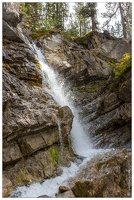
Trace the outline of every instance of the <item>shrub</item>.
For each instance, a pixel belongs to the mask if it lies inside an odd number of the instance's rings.
[[[122,58],[116,62],[109,62],[109,65],[113,67],[114,71],[115,78],[117,78],[123,74],[127,68],[131,66],[131,58],[129,53],[125,53],[123,56],[123,58]]]

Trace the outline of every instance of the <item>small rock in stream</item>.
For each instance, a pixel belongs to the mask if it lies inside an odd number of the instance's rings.
[[[42,195],[36,198],[52,198],[46,195]]]

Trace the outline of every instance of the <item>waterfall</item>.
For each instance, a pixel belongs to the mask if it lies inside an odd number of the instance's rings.
[[[39,62],[40,63],[43,75],[43,86],[47,91],[54,99],[60,106],[69,106],[72,111],[74,116],[73,125],[72,123],[71,137],[73,149],[76,154],[82,156],[87,157],[91,152],[93,150],[91,142],[89,136],[88,136],[80,122],[79,117],[78,111],[77,110],[74,106],[70,100],[69,93],[65,87],[64,85],[65,85],[63,81],[59,80],[58,74],[48,65],[40,49],[37,48],[35,44],[33,44],[34,47],[37,53]],[[48,84],[46,84],[46,79],[47,77]]]
[[[58,121],[58,127],[59,135],[60,143],[61,153],[61,157],[63,157],[63,146],[64,148],[63,144],[63,140],[61,130],[61,125]]]
[[[74,176],[82,165],[83,165],[89,160],[93,157],[101,153],[107,152],[109,150],[99,149],[93,149],[93,147],[90,139],[80,121],[79,117],[79,113],[78,111],[70,100],[69,93],[68,91],[67,93],[67,88],[64,87],[64,82],[60,81],[57,73],[50,67],[48,65],[43,55],[40,50],[34,44],[33,46],[37,53],[39,62],[41,66],[42,72],[43,81],[42,83],[43,87],[54,99],[60,106],[68,106],[72,110],[74,117],[71,133],[71,137],[73,149],[76,154],[85,157],[85,158],[82,163],[77,162],[71,163],[71,167],[63,167],[63,173],[59,176],[44,181],[42,184],[38,183],[34,183],[27,187],[25,186],[19,187],[12,193],[10,197],[37,197],[42,195],[46,195],[50,197],[55,197],[55,196],[58,191],[60,185],[66,185],[67,187],[67,183],[68,179]],[[57,123],[59,132],[60,143],[62,147],[62,139],[60,123],[59,123],[57,119]]]

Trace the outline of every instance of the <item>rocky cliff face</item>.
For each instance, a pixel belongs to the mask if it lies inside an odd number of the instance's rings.
[[[69,161],[73,159],[73,155],[69,149],[68,142],[68,135],[72,127],[73,115],[71,111],[67,106],[63,107],[59,107],[49,94],[44,91],[42,87],[42,73],[39,67],[37,59],[35,57],[35,52],[17,34],[13,31],[10,23],[9,22],[8,27],[15,36],[14,38],[10,37],[10,32],[4,30],[3,47],[3,196],[9,196],[15,187],[21,185],[26,185],[35,181],[41,181],[57,174],[61,172],[59,165],[69,165]],[[11,20],[14,26],[14,30],[16,29],[14,22],[20,17],[18,13],[17,15],[12,9],[8,9],[4,13],[4,19],[8,21],[7,14],[12,15],[12,10],[15,16]],[[63,154],[65,156],[61,158],[60,146],[60,142],[58,124],[60,124],[62,137],[65,142]],[[11,3],[12,8],[16,6],[16,4]],[[6,8],[10,7],[9,2]]]
[[[42,74],[34,52],[21,32],[19,24],[22,17],[19,11],[18,4],[14,3],[3,3],[3,197],[9,196],[15,187],[22,185],[27,185],[33,182],[43,180],[61,173],[60,164],[68,166],[74,158],[73,153],[69,145],[68,136],[72,127],[73,116],[71,110],[66,106],[61,108],[46,91],[42,87]],[[61,78],[72,92],[71,98],[80,111],[80,115],[83,122],[87,128],[87,132],[92,136],[92,140],[95,147],[131,148],[131,70],[129,67],[117,83],[112,76],[112,68],[109,67],[108,62],[112,60],[120,59],[125,52],[131,53],[131,46],[129,42],[125,40],[106,36],[102,33],[92,32],[85,37],[76,39],[71,42],[67,41],[58,33],[40,37],[34,41],[42,50],[49,64],[58,72]],[[79,185],[80,180],[75,180],[76,183],[72,185],[68,195],[72,194],[77,197],[97,196],[102,197],[108,197],[109,193],[108,187],[103,190],[103,196],[100,192],[104,184],[98,186],[97,192],[85,190],[85,184],[88,182],[88,188],[96,186],[100,181],[99,177],[108,169],[108,176],[104,176],[103,183],[107,180],[112,180],[113,185],[110,188],[114,185],[111,196],[124,197],[128,197],[129,190],[127,169],[128,163],[130,163],[130,152],[122,151],[105,155],[110,157],[107,163],[103,162],[103,156],[94,159],[94,166],[88,163],[81,174],[83,178]],[[90,165],[93,169],[92,174],[96,177],[98,182],[91,183],[90,177],[84,177],[83,173]],[[58,123],[60,123],[64,145],[63,157],[61,157]],[[113,160],[118,161],[119,158],[120,162],[115,167]],[[79,195],[78,188],[84,188]],[[113,168],[116,173],[111,173]],[[116,182],[115,177],[119,176]],[[119,152],[119,157],[115,155]],[[118,185],[118,191],[115,189]]]
[[[131,44],[125,40],[112,37],[108,37],[101,33],[95,32],[91,32],[84,37],[75,39],[75,41],[69,42],[65,41],[60,34],[54,34],[49,37],[42,37],[37,40],[37,44],[41,46],[44,52],[46,58],[48,62],[54,69],[58,71],[60,75],[65,81],[65,85],[69,85],[74,94],[71,96],[75,102],[78,108],[81,109],[81,118],[84,124],[87,124],[87,130],[92,137],[93,138],[93,142],[96,147],[117,147],[115,148],[126,147],[131,148],[131,68],[128,68],[120,78],[118,81],[114,79],[113,74],[113,69],[109,66],[109,62],[118,60],[122,58],[124,53],[131,53]]]
[[[109,152],[102,155],[97,156],[93,158],[83,166],[74,178],[70,178],[68,182],[68,188],[61,191],[60,186],[60,193],[56,196],[61,198],[70,197],[98,197],[102,198],[111,197],[131,197],[131,178],[130,180],[131,174],[131,156],[129,152],[128,152],[124,149],[120,150],[114,150]]]

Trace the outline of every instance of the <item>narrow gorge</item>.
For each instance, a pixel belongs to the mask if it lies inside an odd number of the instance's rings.
[[[131,107],[131,63],[129,62],[123,72],[116,77],[114,71],[113,65],[122,62],[125,57],[131,55],[131,41],[121,38],[116,38],[106,34],[95,31],[89,33],[82,37],[77,37],[68,41],[58,30],[52,30],[45,34],[41,34],[30,35],[22,20],[22,16],[17,3],[3,3],[3,78],[3,150],[3,178],[3,197],[54,197],[58,198],[95,197],[131,197]]]

